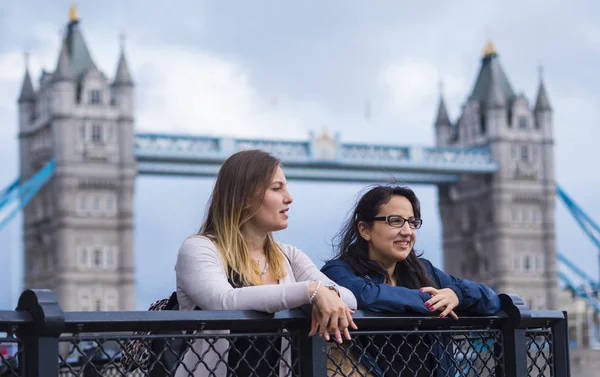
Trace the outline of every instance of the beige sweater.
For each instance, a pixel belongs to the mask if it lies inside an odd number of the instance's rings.
[[[319,270],[306,254],[293,246],[284,244],[277,244],[287,257],[285,261],[286,276],[276,285],[268,285],[234,288],[229,283],[224,266],[214,243],[206,237],[196,236],[185,240],[179,250],[175,268],[177,292],[180,310],[193,310],[196,305],[205,310],[253,310],[271,313],[294,308],[310,303],[308,285],[310,281],[331,282],[328,278]],[[223,355],[228,345],[226,340],[219,340],[211,347],[207,347],[206,342],[198,339],[193,346],[193,352],[189,349],[184,358],[184,363],[187,368],[179,367],[176,376],[191,376],[198,377],[211,375],[205,367],[216,368],[215,376],[226,376],[226,368],[223,362],[219,363],[220,356],[214,350]],[[350,309],[356,309],[357,301],[353,294],[345,287],[338,287],[342,299]],[[280,368],[280,375],[286,375],[285,366],[283,362]],[[205,355],[200,363],[196,354]],[[189,374],[185,369],[194,370],[193,374]],[[227,333],[226,329],[216,333]],[[289,360],[289,351],[285,356]]]

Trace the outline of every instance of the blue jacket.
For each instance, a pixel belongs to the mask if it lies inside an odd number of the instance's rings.
[[[416,347],[422,342],[410,335],[402,339],[388,339],[396,344],[405,344],[395,352],[383,352],[389,347],[385,347],[385,340],[379,339],[384,343],[365,349],[360,337],[355,338],[359,348],[364,348],[358,360],[377,376],[431,376],[430,371],[437,363],[437,376],[451,376],[456,371],[457,363],[451,359],[455,357],[450,353],[452,338],[443,334],[437,341],[434,335],[426,335],[426,341],[431,347],[430,351]],[[439,315],[439,312],[431,312],[424,304],[432,295],[419,290],[385,284],[383,275],[357,276],[348,263],[338,259],[327,262],[321,270],[334,282],[351,290],[357,299],[358,309],[376,312],[387,312],[408,314]],[[434,267],[428,260],[420,258],[430,278],[437,284],[438,288],[451,288],[456,294],[460,303],[454,312],[469,314],[494,315],[500,311],[500,299],[494,291],[485,285],[466,280],[458,279]],[[419,353],[418,357],[410,357],[414,352]],[[400,374],[395,374],[400,370],[405,370]]]
[[[410,289],[399,286],[393,286],[384,283],[384,277],[379,275],[368,276],[358,276],[347,262],[337,259],[328,262],[322,267],[321,271],[339,285],[348,288],[356,297],[358,304],[358,309],[376,312],[409,313],[417,313],[425,315],[432,315],[424,303],[431,298],[430,294],[423,292],[418,289]],[[500,310],[500,300],[497,294],[489,287],[472,281],[456,278],[435,267],[426,259],[420,258],[430,278],[441,288],[450,288],[455,292],[459,300],[459,304],[455,311],[467,314],[490,315],[497,314]]]

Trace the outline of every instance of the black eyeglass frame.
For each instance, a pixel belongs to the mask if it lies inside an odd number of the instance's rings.
[[[422,226],[423,220],[419,218],[412,218],[406,219],[399,215],[393,214],[389,214],[391,215],[385,216],[372,218],[371,221],[385,221],[390,227],[397,228],[402,228],[407,221],[409,225],[412,229],[418,229]],[[395,226],[390,223],[390,219],[398,219],[402,220],[401,225]]]

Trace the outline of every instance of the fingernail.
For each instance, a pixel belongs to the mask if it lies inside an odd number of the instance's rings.
[[[421,289],[419,290],[423,292],[425,290],[423,288],[419,288]]]
[[[442,314],[440,314],[440,318],[444,318],[444,315]]]
[[[434,308],[432,307],[429,308],[430,311],[434,311]]]
[[[429,307],[431,304],[427,302],[425,304],[426,307]]]

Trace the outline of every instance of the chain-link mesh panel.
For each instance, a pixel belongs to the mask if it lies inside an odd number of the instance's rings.
[[[546,328],[547,329],[530,330],[526,331],[527,367],[528,365],[528,376],[533,377],[550,377],[554,376],[554,368],[552,356],[552,350],[551,346],[553,341],[551,330]]]
[[[94,377],[126,376],[137,377],[174,376],[177,371],[185,376],[204,375],[225,376],[290,377],[301,376],[297,333],[291,332],[278,332],[274,333],[244,333],[228,334],[198,333],[193,335],[175,334],[132,335],[122,336],[93,335],[63,336],[60,340],[59,373],[61,377],[73,376]],[[133,362],[126,366],[121,364],[122,353],[129,348],[124,346],[132,340],[140,342],[141,346],[137,351],[146,350],[148,358],[142,360],[136,355],[130,355]]]
[[[13,334],[0,333],[0,377],[21,377],[18,361],[21,354],[23,354],[23,345],[19,339],[15,338]]]
[[[353,339],[341,345],[330,341],[327,348],[328,366],[328,376],[342,377],[401,376],[421,377],[440,376],[503,376],[504,357],[502,351],[502,335],[500,331],[491,331],[471,332],[441,331],[431,332],[420,331],[368,332],[357,332],[353,334]]]

